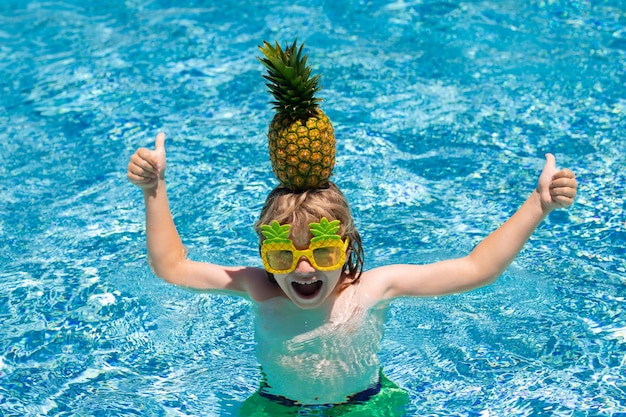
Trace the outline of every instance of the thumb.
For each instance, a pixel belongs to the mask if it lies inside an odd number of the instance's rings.
[[[542,172],[542,176],[546,176],[551,179],[552,179],[552,175],[557,171],[556,166],[555,156],[550,153],[545,154],[546,161]]]
[[[165,141],[166,137],[164,133],[160,132],[156,137],[155,144],[155,151],[159,154],[164,154],[165,152]]]
[[[550,185],[553,176],[556,171],[556,167],[555,158],[553,154],[549,153],[545,155],[546,161],[538,181],[538,185],[537,189],[541,196],[542,203],[548,203],[552,201],[552,198],[550,192]]]

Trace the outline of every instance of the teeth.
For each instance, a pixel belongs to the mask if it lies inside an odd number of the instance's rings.
[[[316,283],[318,281],[304,281],[306,282],[299,281],[295,281],[297,284],[302,285],[312,285]]]

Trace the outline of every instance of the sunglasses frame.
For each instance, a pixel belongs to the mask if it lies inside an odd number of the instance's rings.
[[[345,264],[347,255],[347,251],[349,244],[349,238],[346,237],[343,241],[341,239],[325,240],[318,242],[312,242],[307,249],[301,250],[296,249],[293,242],[285,243],[267,243],[263,242],[261,249],[261,255],[265,270],[270,273],[275,274],[287,274],[295,270],[303,255],[316,270],[323,271],[329,271],[337,269]],[[319,266],[314,258],[313,251],[317,249],[326,248],[331,248],[337,247],[342,249],[337,263],[328,267]],[[274,250],[285,251],[291,251],[293,259],[290,268],[281,270],[275,269],[271,267],[267,253]]]

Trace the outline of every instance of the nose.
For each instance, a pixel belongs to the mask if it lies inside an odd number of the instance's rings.
[[[298,261],[295,271],[299,273],[308,273],[315,272],[315,269],[309,261],[305,256],[302,256]]]

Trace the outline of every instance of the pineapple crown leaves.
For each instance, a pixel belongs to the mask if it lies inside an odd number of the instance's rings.
[[[267,70],[267,75],[262,76],[268,81],[267,86],[274,99],[271,103],[277,112],[289,114],[295,117],[305,116],[313,113],[322,100],[314,96],[321,88],[319,75],[311,76],[311,67],[307,65],[307,56],[303,54],[304,43],[297,47],[297,38],[291,45],[286,44],[284,51],[276,41],[275,46],[265,41],[259,48],[266,58],[258,58]]]
[[[270,243],[291,243],[289,236],[291,225],[287,224],[283,225],[279,225],[278,221],[274,220],[271,225],[261,225],[262,233],[266,238],[265,242]]]
[[[342,238],[338,233],[340,226],[340,220],[329,221],[324,216],[319,223],[310,223],[309,225],[311,234],[314,236],[311,240],[311,243],[322,240],[339,240]]]

